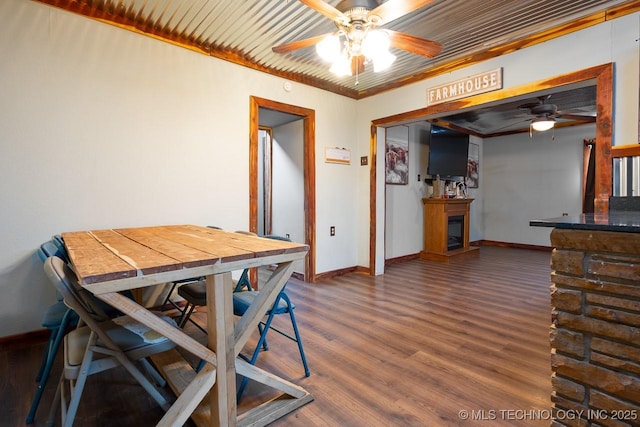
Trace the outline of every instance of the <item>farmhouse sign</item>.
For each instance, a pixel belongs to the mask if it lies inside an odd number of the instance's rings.
[[[502,68],[497,69],[482,73],[430,88],[427,91],[427,105],[429,106],[491,91],[497,90],[502,88]]]

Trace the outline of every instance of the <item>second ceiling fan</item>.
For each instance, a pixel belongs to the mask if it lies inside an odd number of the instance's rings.
[[[389,0],[381,4],[374,0],[344,0],[334,7],[320,0],[298,0],[302,3],[332,20],[337,27],[337,31],[273,47],[272,50],[277,53],[285,53],[315,45],[319,55],[332,64],[331,71],[338,75],[350,75],[362,73],[367,63],[372,61],[375,72],[381,71],[389,67],[396,57],[389,52],[389,46],[430,58],[437,56],[442,49],[442,45],[437,42],[420,38],[405,33],[379,28],[385,24],[416,10],[435,0]]]
[[[538,102],[529,103],[521,105],[518,108],[529,112],[532,117],[530,121],[530,127],[537,131],[543,131],[548,130],[554,127],[557,119],[558,118],[588,123],[592,123],[596,121],[596,116],[589,114],[574,113],[569,111],[559,111],[557,105],[548,102],[552,95],[538,97]]]

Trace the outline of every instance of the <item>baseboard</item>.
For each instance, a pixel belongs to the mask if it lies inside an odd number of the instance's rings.
[[[514,248],[523,249],[537,250],[550,252],[554,249],[550,246],[544,246],[534,245],[515,243],[505,242],[486,240],[473,241],[470,245],[477,246],[494,246]]]
[[[40,329],[38,330],[4,337],[0,337],[0,350],[18,347],[26,345],[32,345],[41,343],[45,342],[49,339],[50,333],[50,329]]]
[[[552,247],[533,245],[513,243],[496,241],[486,240],[479,240],[468,243],[471,246],[477,247],[486,246],[493,246],[514,248],[547,251],[552,251]],[[419,253],[386,259],[385,262],[385,266],[397,263],[405,262],[419,258]]]
[[[392,258],[386,259],[385,262],[385,266],[397,263],[404,262],[420,258],[418,253],[415,254],[413,254]]]
[[[355,272],[358,273],[362,273],[369,274],[370,269],[365,267],[359,266],[352,267],[336,270],[326,272],[315,275],[314,281],[329,279],[333,277],[339,276]]]

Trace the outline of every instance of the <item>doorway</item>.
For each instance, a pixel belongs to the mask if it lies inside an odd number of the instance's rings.
[[[598,108],[596,123],[596,138],[598,142],[596,146],[595,189],[595,212],[600,213],[608,211],[608,202],[612,187],[612,168],[611,145],[613,114],[613,64],[609,63],[513,88],[500,90],[459,100],[383,118],[372,121],[370,132],[370,151],[372,160],[370,170],[370,219],[369,270],[371,275],[382,273],[384,266],[384,232],[378,232],[377,223],[384,224],[384,209],[379,209],[378,204],[385,205],[384,194],[379,188],[382,184],[377,172],[384,171],[384,157],[377,155],[378,151],[384,153],[379,140],[384,137],[384,133],[378,130],[391,126],[410,123],[435,117],[461,110],[465,110],[485,104],[493,104],[510,99],[524,96],[531,97],[539,93],[562,87],[566,88],[575,85],[591,84],[596,86],[596,101]]]
[[[250,175],[249,180],[250,212],[249,227],[252,232],[259,233],[259,220],[264,214],[259,214],[261,203],[260,199],[266,194],[260,187],[262,169],[260,160],[260,111],[269,110],[299,116],[302,123],[302,146],[304,217],[304,241],[309,247],[309,251],[305,260],[304,271],[304,280],[312,283],[315,279],[315,130],[315,111],[310,109],[251,96],[250,101],[250,146],[249,153]],[[277,171],[271,170],[270,174],[277,174]]]
[[[256,233],[259,235],[268,235],[273,233],[272,214],[273,190],[273,179],[272,168],[273,158],[272,154],[273,148],[273,129],[270,125],[265,127],[261,124],[259,128],[258,157],[258,208],[257,212],[258,216]],[[262,108],[259,114],[264,115]]]

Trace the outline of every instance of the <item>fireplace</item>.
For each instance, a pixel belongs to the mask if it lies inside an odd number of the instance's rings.
[[[447,219],[447,249],[448,251],[456,249],[464,248],[464,215],[458,215],[456,216],[449,216]]]
[[[478,247],[469,245],[469,206],[474,199],[465,199],[423,198],[424,210],[424,220],[423,225],[424,235],[423,239],[424,248],[420,253],[420,257],[424,259],[448,263],[451,258],[477,256],[479,252]]]

